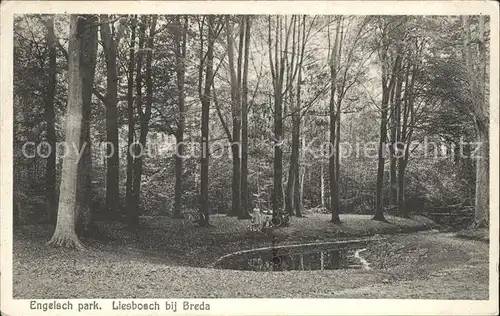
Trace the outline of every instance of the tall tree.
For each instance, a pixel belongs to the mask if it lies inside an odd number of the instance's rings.
[[[241,218],[248,218],[250,210],[249,203],[248,173],[248,72],[250,48],[251,28],[251,16],[246,15],[244,19],[245,31],[244,35],[245,39],[244,50],[243,73],[242,84],[242,131],[241,138],[242,146],[241,169],[241,210],[239,216]]]
[[[331,83],[336,85],[337,98],[336,102],[335,119],[335,143],[334,158],[335,172],[334,176],[336,191],[335,197],[337,200],[335,204],[339,206],[338,213],[340,213],[340,209],[341,205],[340,200],[340,152],[341,113],[343,97],[345,93],[344,89],[346,84],[346,76],[349,69],[350,63],[346,62],[343,78],[339,78],[334,82]],[[338,58],[337,65],[339,68],[342,62],[343,50],[345,38],[345,17],[341,17],[340,29],[340,33],[338,47]],[[337,72],[341,72],[338,69]]]
[[[366,72],[365,64],[370,60],[372,53],[362,49],[362,44],[366,31],[366,26],[370,18],[368,17],[339,17],[336,22],[335,37],[333,45],[329,44],[330,49],[328,61],[329,63],[331,84],[330,89],[330,144],[331,148],[329,160],[330,198],[330,206],[332,209],[332,222],[339,222],[337,218],[341,208],[340,197],[340,183],[341,185],[340,173],[341,159],[340,161],[341,150],[340,146],[341,140],[341,121],[342,115],[352,103],[352,98],[349,98],[349,92],[360,80]]]
[[[296,96],[297,98],[295,103],[296,107],[292,116],[292,156],[294,156],[293,163],[294,197],[294,211],[296,217],[302,217],[302,206],[303,186],[303,182],[305,171],[305,167],[303,167],[303,173],[301,178],[300,155],[300,136],[301,114],[301,96],[302,74],[302,66],[305,44],[305,32],[303,32],[302,50],[300,57],[300,64],[298,65],[299,69],[297,79],[297,92]],[[303,31],[305,30],[305,15],[303,18]]]
[[[135,212],[133,202],[133,178],[134,158],[131,151],[134,143],[135,127],[134,104],[134,94],[133,96],[134,83],[135,51],[137,20],[136,14],[132,19],[131,24],[131,38],[129,52],[128,70],[127,79],[127,110],[128,126],[127,149],[127,167],[126,172],[127,176],[126,181],[126,206],[129,223],[130,226],[135,227],[137,218],[134,216]]]
[[[136,104],[139,120],[139,142],[135,144],[134,153],[135,158],[134,165],[133,201],[134,205],[133,207],[134,213],[132,216],[131,223],[137,226],[139,213],[140,204],[141,182],[143,166],[143,158],[147,137],[149,130],[149,124],[151,116],[153,97],[152,59],[154,47],[154,36],[156,32],[157,15],[150,15],[152,16],[142,18],[139,33],[139,51],[137,59],[136,87],[137,95],[137,100]],[[142,99],[142,67],[143,55],[142,50],[145,50],[143,45],[147,46],[146,52],[145,73],[146,96],[144,110]],[[147,26],[149,26],[149,34],[146,33]],[[147,41],[145,39],[147,35]]]
[[[186,109],[185,111],[185,87],[186,57],[187,35],[189,27],[189,23],[188,16],[184,16],[183,20],[184,20],[183,26],[181,26],[181,19],[178,15],[176,18],[176,23],[177,27],[175,35],[175,50],[176,66],[177,84],[179,119],[177,125],[177,129],[175,134],[176,140],[175,171],[175,194],[174,211],[173,215],[176,219],[182,216],[182,191],[183,182],[182,178],[183,172],[184,136]]]
[[[101,15],[101,21],[100,32],[107,69],[107,86],[105,98],[106,114],[107,155],[107,160],[106,164],[107,168],[106,181],[106,204],[107,216],[110,218],[117,218],[118,214],[119,196],[119,153],[118,130],[117,113],[118,91],[117,54],[117,48],[123,31],[121,28],[115,32],[110,30],[114,28],[111,19],[108,15]]]
[[[403,82],[403,73],[401,69],[397,69],[395,88],[391,92],[389,99],[390,109],[390,143],[389,150],[390,160],[389,169],[390,191],[390,204],[393,205],[397,204],[397,190],[398,186],[397,171],[398,156],[396,147],[400,139],[400,126],[401,104],[401,94]]]
[[[203,51],[201,51],[200,66],[201,67],[205,66],[205,76],[203,92],[200,96],[202,108],[201,119],[201,137],[200,144],[201,148],[200,175],[200,226],[209,226],[209,219],[210,209],[208,191],[209,151],[208,153],[209,143],[209,115],[211,99],[211,89],[213,82],[213,71],[214,45],[217,33],[214,28],[216,27],[215,18],[212,14],[207,17],[208,23],[207,50],[205,63],[203,56]],[[202,31],[199,36],[203,37]],[[201,82],[199,84],[201,88]]]
[[[288,16],[268,16],[268,53],[273,89],[274,116],[273,137],[274,158],[273,165],[273,188],[272,195],[273,219],[276,223],[282,215],[284,190],[282,177],[283,173],[283,153],[284,135],[283,124],[284,98],[291,88],[297,74],[297,67],[286,67],[289,51],[289,43],[292,26],[295,17],[292,17],[288,23]],[[296,50],[292,49],[290,58],[295,58]],[[274,26],[274,39],[272,30]],[[275,22],[273,24],[273,17]]]
[[[82,85],[82,107],[83,105],[82,116],[81,150],[82,154],[78,167],[78,184],[77,195],[78,213],[76,229],[78,235],[88,235],[96,232],[97,228],[95,224],[96,211],[89,206],[92,199],[92,177],[91,126],[92,100],[92,93],[94,82],[97,53],[97,32],[91,29],[85,29],[82,33],[82,41],[88,48],[80,53],[80,63],[83,87]],[[92,16],[93,23],[97,23],[97,16]]]
[[[269,59],[273,85],[274,109],[274,137],[273,144],[274,152],[273,175],[273,189],[272,196],[273,218],[275,219],[281,217],[281,210],[283,202],[282,185],[282,139],[283,135],[282,112],[282,86],[284,74],[284,58],[278,60],[278,56],[283,53],[279,50],[281,30],[281,21],[282,17],[278,16],[275,17],[275,26],[274,51],[273,53],[272,28],[272,17],[269,15],[268,26],[268,37]]]
[[[56,187],[56,142],[55,115],[54,104],[55,100],[56,78],[57,74],[56,63],[56,37],[54,31],[54,16],[49,16],[45,22],[47,32],[46,35],[49,62],[47,76],[48,74],[46,93],[44,99],[44,111],[46,126],[47,141],[51,149],[49,156],[47,157],[46,170],[46,181],[47,199],[49,203],[49,213],[50,221],[55,223],[57,214]]]
[[[475,122],[477,142],[480,146],[476,157],[476,178],[475,201],[475,226],[479,228],[484,227],[488,227],[489,223],[489,108],[487,96],[487,86],[486,84],[488,76],[487,43],[485,16],[481,15],[477,17],[477,26],[474,38],[471,23],[472,19],[467,16],[462,16],[462,30],[463,45],[462,49],[465,62],[468,79],[468,90],[471,96],[472,106],[470,110]]]
[[[240,21],[239,30],[239,47],[236,67],[235,68],[234,39],[234,24],[231,16],[226,16],[226,34],[228,50],[228,60],[230,72],[231,94],[232,126],[231,147],[233,163],[232,169],[233,173],[232,182],[232,207],[230,213],[227,215],[236,216],[240,214],[241,190],[241,142],[240,144],[241,129],[241,64],[243,52],[242,48],[244,41],[244,32],[245,28],[242,18]]]
[[[296,123],[294,119],[296,110],[298,107],[295,102],[295,89],[288,89],[288,93],[286,101],[284,102],[288,101],[290,110],[292,111],[292,137],[291,152],[289,169],[287,182],[284,196],[285,200],[285,207],[284,211],[289,215],[293,215],[294,203],[294,187],[295,183],[294,179],[295,173],[295,160],[298,159],[298,152],[295,147],[294,140],[295,142],[295,125]],[[291,26],[292,32],[292,54],[293,58],[292,60],[286,59],[286,64],[285,64],[287,68],[293,67],[293,63],[295,58],[296,44],[298,47],[298,42],[296,37],[297,29],[297,20],[296,16],[292,16]],[[289,71],[287,74],[287,84],[290,84],[291,77],[291,73]]]
[[[84,248],[77,236],[75,229],[75,223],[77,212],[77,194],[78,178],[79,150],[81,146],[83,96],[83,82],[81,58],[81,54],[89,50],[94,48],[83,40],[82,33],[86,31],[97,33],[94,16],[89,16],[71,15],[70,20],[70,37],[68,53],[68,102],[66,118],[65,135],[65,140],[67,144],[71,144],[73,148],[67,152],[63,160],[57,221],[53,237],[48,242],[49,245],[70,247],[74,247],[78,249],[84,249]]]
[[[292,87],[288,89],[289,93],[288,98],[290,105],[292,124],[292,135],[291,152],[285,208],[286,212],[291,215],[295,214],[298,218],[302,216],[301,206],[302,206],[300,187],[300,159],[299,155],[300,139],[300,128],[302,112],[301,90],[302,80],[302,67],[307,40],[309,34],[306,34],[306,19],[304,15],[301,22],[298,16],[292,17],[292,36],[291,59],[289,65],[287,59],[287,66],[298,71],[297,82],[294,84],[294,71],[288,71],[287,85]]]
[[[381,31],[380,49],[379,53],[382,70],[381,86],[382,90],[382,97],[380,115],[380,134],[378,150],[377,180],[376,183],[376,206],[374,220],[385,221],[383,210],[384,167],[385,163],[387,132],[389,99],[395,84],[396,74],[400,68],[401,58],[401,47],[398,45],[394,63],[392,69],[390,69],[390,60],[389,55],[391,42],[390,33],[392,24],[395,21],[388,21],[382,20],[380,25]]]
[[[337,162],[335,153],[337,146],[335,145],[337,140],[336,135],[337,130],[336,126],[337,120],[337,108],[335,102],[335,95],[337,86],[336,83],[337,82],[338,66],[341,52],[339,49],[340,44],[339,43],[342,39],[340,32],[341,32],[341,17],[337,17],[337,20],[335,32],[335,39],[333,45],[328,45],[332,48],[329,51],[330,87],[329,111],[330,115],[330,123],[329,127],[330,135],[329,170],[330,200],[331,222],[334,223],[340,223],[339,210],[340,206],[339,199],[339,191],[336,172],[337,172],[336,162]],[[330,36],[328,36],[329,44],[330,42]]]
[[[410,45],[410,51],[405,67],[399,70],[403,79],[399,79],[400,82],[396,82],[395,100],[394,104],[395,108],[393,114],[396,125],[395,140],[397,145],[390,150],[396,153],[397,157],[397,178],[396,201],[398,212],[401,216],[406,217],[409,215],[406,207],[405,198],[405,173],[410,154],[410,146],[419,114],[416,102],[417,94],[415,86],[421,65],[422,53],[424,42],[415,40],[415,44]],[[404,92],[401,96],[401,86],[404,80]],[[393,185],[391,179],[391,186]]]
[[[139,134],[142,128],[144,119],[142,90],[143,84],[143,75],[142,71],[143,65],[145,40],[147,27],[146,22],[146,17],[143,16],[137,20],[139,25],[138,38],[139,36],[138,42],[136,66],[136,75],[135,79],[136,95],[135,106],[137,110],[139,127]],[[132,149],[134,162],[133,167],[133,173],[132,177],[133,181],[132,185],[131,202],[131,206],[129,210],[129,228],[135,228],[139,224],[140,188],[140,179],[137,172],[139,168],[139,159],[142,154],[143,149],[139,139],[134,142]]]

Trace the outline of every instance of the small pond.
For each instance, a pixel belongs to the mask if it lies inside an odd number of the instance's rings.
[[[353,269],[358,268],[368,268],[368,264],[360,255],[367,245],[370,240],[352,240],[348,241],[329,242],[267,247],[236,252],[222,257],[213,265],[216,268],[238,270],[261,271],[311,270]]]

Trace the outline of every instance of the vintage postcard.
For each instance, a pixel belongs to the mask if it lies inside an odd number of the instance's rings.
[[[499,5],[492,1],[6,1],[1,3],[1,192],[1,315],[342,315],[498,315],[499,143]]]

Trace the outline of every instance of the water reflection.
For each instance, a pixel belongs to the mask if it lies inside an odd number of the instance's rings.
[[[220,263],[219,267],[227,269],[262,271],[276,271],[299,270],[329,270],[338,269],[361,268],[362,266],[359,261],[355,256],[355,249],[345,249],[315,250],[296,252],[298,251],[285,251],[282,249],[272,248],[265,253],[264,251],[249,252],[234,256]]]

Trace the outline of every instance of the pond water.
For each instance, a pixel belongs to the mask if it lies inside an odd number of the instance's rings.
[[[292,245],[277,247],[269,247],[242,251],[227,255],[219,259],[214,265],[216,268],[238,270],[261,271],[313,270],[351,269],[360,268],[367,268],[367,263],[360,255],[367,245],[367,241],[360,240],[352,241],[335,242],[312,244]]]

